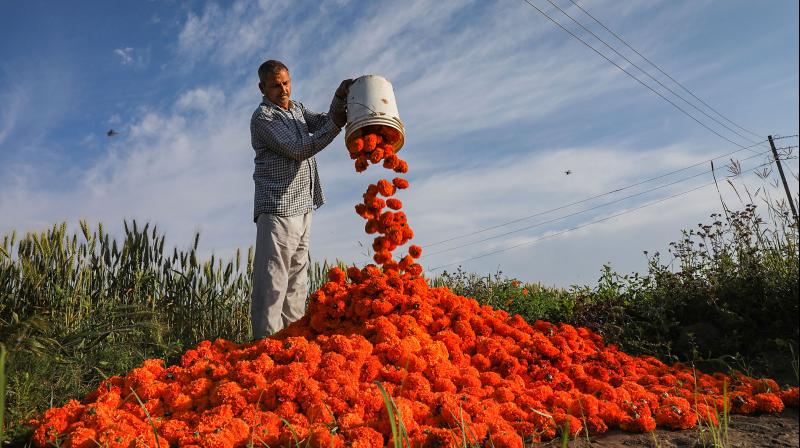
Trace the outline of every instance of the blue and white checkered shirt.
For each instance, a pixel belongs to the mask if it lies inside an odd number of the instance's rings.
[[[253,177],[255,185],[254,206],[254,223],[262,213],[273,214],[284,217],[301,215],[321,206],[325,200],[319,177],[314,155],[331,143],[341,130],[333,121],[329,113],[316,113],[306,109],[300,102],[290,101],[289,109],[285,110],[265,98],[253,114],[251,121],[251,141],[255,154],[255,167]],[[345,100],[334,97],[331,106],[331,110],[345,107]]]

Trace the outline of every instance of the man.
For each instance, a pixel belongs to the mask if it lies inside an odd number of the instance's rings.
[[[312,211],[325,203],[314,156],[332,142],[346,122],[346,96],[353,81],[349,79],[343,80],[335,93],[328,113],[316,113],[309,110],[302,104],[291,100],[291,80],[288,68],[280,61],[268,60],[258,68],[259,88],[264,98],[251,118],[251,140],[255,155],[255,168],[253,176],[255,185],[254,220],[258,226],[255,256],[253,264],[253,289],[251,311],[253,339],[259,339],[275,333],[304,315],[308,288],[309,241]]]

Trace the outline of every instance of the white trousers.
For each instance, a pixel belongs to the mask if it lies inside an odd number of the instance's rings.
[[[289,324],[304,316],[308,291],[309,244],[311,221],[311,211],[303,215],[288,217],[266,214],[259,215],[257,221],[257,234],[256,247],[253,264],[253,287],[251,307],[251,321],[254,340],[274,334]]]

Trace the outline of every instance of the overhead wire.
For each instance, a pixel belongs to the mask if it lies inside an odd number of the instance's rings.
[[[528,0],[522,0],[559,27],[612,64],[629,76],[673,106],[674,107],[709,131],[721,138],[741,148],[745,148],[745,146],[721,134],[688,112],[683,108],[628,71],[580,37],[575,34],[538,7]]]
[[[604,45],[634,67],[635,67],[656,83],[680,99],[685,103],[721,126],[737,135],[750,143],[756,143],[752,139],[743,135],[707,113],[699,108],[656,78],[622,54],[599,36],[573,17],[567,12],[559,6],[552,0],[546,0],[553,6],[584,30],[592,35]],[[760,136],[758,138],[764,138]]]
[[[646,83],[612,60],[593,46],[578,36],[528,0],[524,0],[527,4],[575,38],[632,78],[711,132],[744,150],[763,144],[764,140],[747,147],[736,142],[721,134],[707,125]],[[665,89],[702,114],[724,128],[749,142],[754,143],[754,141],[726,125],[710,115],[667,86],[621,53],[599,36],[569,14],[551,0],[546,0],[575,23],[598,40],[604,45]],[[692,92],[643,55],[574,1],[570,1],[625,45],[705,106],[724,119],[740,129],[758,137],[762,136],[739,125],[726,117]],[[517,232],[560,219],[599,208],[665,187],[689,180],[705,173],[692,176],[584,210],[547,221],[466,244],[471,245]],[[526,219],[573,205],[604,195],[620,191],[620,188],[588,199],[523,218],[427,245],[429,247],[515,223]],[[427,254],[430,256],[461,248],[457,247]],[[656,178],[662,177],[683,170],[678,170]],[[744,160],[762,155],[761,152]],[[648,181],[643,181],[634,185],[639,185]]]
[[[639,192],[585,209],[540,222],[524,227],[470,242],[454,247],[433,252],[432,253],[424,254],[422,258],[435,256],[444,253],[450,252],[506,236],[554,222],[575,216],[595,210],[639,196],[661,189],[681,183],[698,177],[707,175],[709,173],[704,171],[699,173],[667,183]],[[746,161],[753,158],[764,155],[769,155],[770,151],[765,151],[762,153],[755,154],[741,160]]]
[[[450,266],[460,264],[511,250],[557,236],[592,225],[610,220],[619,216],[623,215],[687,194],[715,184],[716,180],[697,187],[656,200],[647,203],[627,210],[564,230],[543,236],[539,238],[521,243],[508,247],[488,252],[472,257],[449,263],[442,264],[428,269],[428,271],[435,271]],[[772,160],[748,169],[747,171],[754,170],[774,163],[774,160]],[[740,176],[740,173],[728,177],[728,178]]]
[[[643,184],[679,173],[715,160],[730,156],[737,153],[756,146],[767,141],[766,139],[751,146],[735,150],[715,157],[711,159],[707,159],[688,166],[637,182],[633,184],[618,188],[574,202],[553,208],[495,225],[467,233],[431,243],[422,245],[423,248],[427,248],[475,235],[530,219],[536,217],[577,205],[605,196],[629,189]]]
[[[573,4],[628,48],[673,82],[706,107],[728,122],[740,129],[753,135],[759,138],[764,138],[764,136],[749,130],[743,127],[727,117],[699,97],[680,82],[671,76],[660,67],[648,58],[639,52],[624,39],[608,27],[574,0],[568,0]]]

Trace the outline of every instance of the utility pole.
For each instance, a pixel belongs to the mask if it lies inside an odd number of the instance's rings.
[[[798,214],[793,201],[782,167],[774,142],[772,135],[768,135],[768,139],[771,147],[775,162],[776,162],[780,176],[782,180],[786,195],[794,217],[795,223],[798,223]]]

